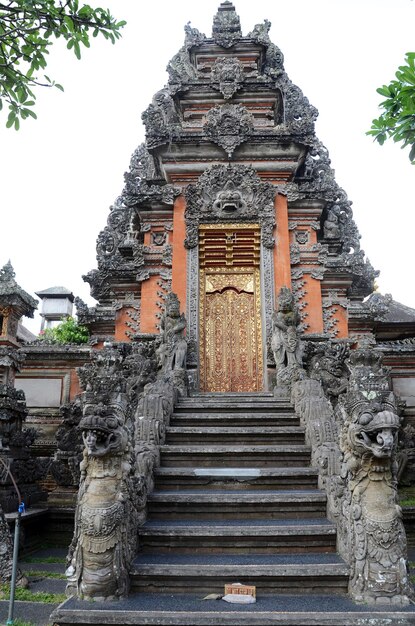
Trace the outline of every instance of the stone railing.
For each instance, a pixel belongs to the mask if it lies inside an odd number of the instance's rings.
[[[169,293],[166,302],[166,310],[161,320],[159,337],[144,337],[137,343],[108,345],[93,355],[91,363],[79,369],[78,373],[84,392],[81,398],[82,416],[79,425],[83,441],[83,459],[80,466],[80,482],[75,517],[75,530],[68,557],[67,575],[68,579],[67,593],[82,599],[112,599],[126,596],[129,589],[129,570],[136,552],[139,527],[146,519],[147,496],[153,489],[153,475],[160,462],[160,446],[164,441],[165,434],[177,397],[187,393],[185,319],[180,313],[177,297]]]
[[[408,577],[406,541],[401,512],[397,498],[397,443],[400,420],[397,413],[394,395],[390,391],[388,373],[381,363],[381,356],[373,349],[353,349],[347,362],[349,373],[347,383],[331,403],[328,398],[334,398],[324,377],[319,380],[308,378],[304,370],[293,383],[291,391],[295,409],[306,429],[306,439],[312,450],[312,464],[319,468],[319,486],[326,490],[328,501],[328,516],[337,525],[338,551],[350,565],[349,593],[356,602],[404,605],[410,602],[412,591]],[[339,375],[338,380],[345,382]]]

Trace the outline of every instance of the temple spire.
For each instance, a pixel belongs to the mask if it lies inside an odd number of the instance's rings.
[[[225,48],[229,48],[241,38],[242,34],[239,15],[237,15],[234,5],[228,0],[226,0],[220,4],[218,11],[213,20],[212,36],[216,43]]]

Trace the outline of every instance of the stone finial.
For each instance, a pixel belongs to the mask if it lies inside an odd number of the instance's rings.
[[[218,11],[213,20],[212,35],[217,44],[225,48],[229,48],[241,38],[242,34],[239,16],[236,13],[234,5],[230,1],[226,0],[220,4]]]
[[[0,337],[4,337],[9,341],[16,342],[18,322],[23,315],[33,317],[34,310],[37,308],[37,301],[33,298],[19,286],[15,280],[15,272],[9,260],[0,270]]]

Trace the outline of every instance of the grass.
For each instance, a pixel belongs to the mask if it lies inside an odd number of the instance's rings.
[[[50,578],[57,579],[61,579],[66,580],[66,578],[65,574],[55,572],[51,572],[42,570],[29,570],[25,572],[26,577],[32,577],[30,578],[37,577]]]
[[[399,501],[399,505],[404,507],[407,506],[415,506],[415,498],[408,498]]]
[[[18,619],[14,619],[13,622],[13,626],[38,626],[35,623],[22,620]],[[48,625],[51,626],[53,625]]]
[[[66,558],[64,557],[59,557],[49,556],[47,557],[25,557],[21,562],[22,564],[27,563],[52,563],[65,564],[66,562]]]
[[[28,589],[16,588],[15,593],[15,601],[24,601],[44,603],[48,604],[61,603],[67,599],[64,593],[35,592]],[[8,600],[10,593],[10,585],[0,585],[0,600]]]
[[[38,626],[32,622],[29,622],[18,619],[14,619],[13,622],[13,626]]]
[[[404,507],[415,506],[415,491],[414,487],[403,487],[398,490],[399,505]]]

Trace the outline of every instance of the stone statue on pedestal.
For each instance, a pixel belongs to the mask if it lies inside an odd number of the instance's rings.
[[[94,413],[83,416],[80,425],[85,446],[83,462],[81,464],[81,479],[75,517],[75,532],[69,555],[70,564],[67,570],[68,582],[67,593],[75,593],[80,599],[110,600],[127,595],[129,587],[128,569],[136,547],[136,531],[133,489],[130,460],[131,453],[127,430],[124,426],[122,418],[113,407],[95,407]]]
[[[301,348],[299,336],[298,326],[300,322],[300,317],[291,290],[286,287],[282,287],[279,294],[277,310],[273,312],[272,321],[272,327],[271,348],[273,353],[276,366],[277,380],[278,385],[291,383],[294,371],[301,369]]]
[[[184,313],[180,314],[180,303],[176,294],[170,292],[166,299],[166,307],[161,319],[160,326],[160,334],[161,342],[157,351],[161,368],[165,372],[181,369],[185,369],[186,365],[187,346],[187,342],[184,336],[184,332],[186,328],[186,321]]]

